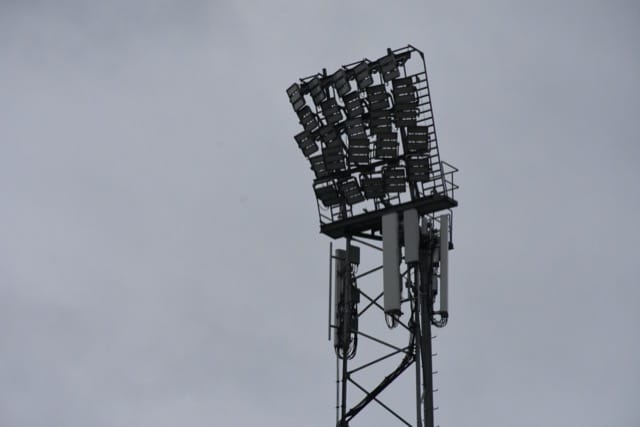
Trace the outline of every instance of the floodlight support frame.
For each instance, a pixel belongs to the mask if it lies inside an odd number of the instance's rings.
[[[402,68],[401,78],[410,78],[416,89],[416,124],[427,128],[427,147],[423,150],[409,150],[407,143],[407,126],[395,123],[403,149],[401,154],[392,160],[385,158],[373,159],[367,164],[353,164],[348,161],[345,169],[328,171],[314,181],[314,186],[320,182],[332,181],[336,189],[341,180],[358,176],[362,177],[374,173],[379,173],[384,166],[400,165],[407,170],[408,201],[398,193],[388,192],[382,197],[370,199],[374,205],[374,211],[363,209],[355,210],[354,205],[348,204],[344,200],[333,206],[324,206],[323,202],[316,198],[321,232],[333,238],[345,237],[347,234],[356,235],[361,229],[351,230],[347,229],[361,220],[370,226],[371,212],[391,209],[400,210],[411,208],[410,204],[424,200],[426,208],[420,211],[421,215],[457,206],[453,193],[457,187],[454,181],[454,174],[458,170],[440,159],[437,134],[429,84],[425,57],[423,52],[411,45],[395,50],[387,49],[387,55],[393,54],[398,68]],[[299,84],[302,92],[307,93],[311,84],[320,86],[327,96],[336,98],[337,94],[332,78],[324,68],[321,72],[301,79]],[[363,63],[368,64],[370,74],[379,74],[382,80],[382,66],[378,63],[381,59],[373,61],[366,59],[342,66],[339,70],[343,71],[348,80],[355,78],[355,69]],[[424,179],[409,178],[408,159],[416,159],[416,156],[422,156],[421,163],[426,161],[429,178]],[[421,67],[420,71],[409,73],[406,66],[414,53],[420,56]],[[335,128],[340,136],[346,133],[345,121]],[[316,114],[321,123],[324,114],[318,105],[315,105]],[[391,108],[383,111],[392,117],[396,111],[395,100]],[[343,138],[339,136],[344,154],[348,152],[348,148]],[[365,122],[371,118],[372,112],[368,110],[362,117]]]
[[[388,349],[386,353],[369,361],[359,363],[355,368],[349,368],[349,357],[336,358],[336,367],[341,366],[336,372],[336,399],[336,427],[348,427],[351,421],[371,402],[375,402],[398,420],[402,424],[411,427],[435,427],[434,420],[433,378],[431,322],[434,311],[433,306],[435,300],[432,281],[434,268],[433,255],[437,241],[437,235],[430,233],[422,237],[420,260],[417,264],[410,264],[402,275],[410,281],[409,296],[401,302],[413,306],[409,324],[399,323],[410,335],[409,345],[401,347],[359,330],[343,328],[342,338],[344,348],[348,344],[349,334],[352,333],[377,343]],[[415,364],[416,398],[416,420],[414,425],[409,422],[380,399],[380,394],[412,365]],[[375,388],[368,390],[357,382],[351,375],[371,367],[400,354],[404,355],[401,364],[387,376]],[[372,268],[358,275],[352,274],[348,250],[345,250],[345,261],[347,282],[343,288],[344,298],[349,298],[347,292],[351,292],[353,281],[369,276],[380,270],[381,266]],[[356,291],[367,300],[368,304],[361,310],[356,312],[358,318],[373,307],[384,313],[384,308],[377,302],[383,296],[383,292],[372,298],[361,287]],[[349,383],[364,393],[364,397],[349,408]],[[350,235],[345,238],[348,248],[353,240],[379,253],[379,247],[366,241],[368,236],[355,238]],[[348,303],[343,313],[342,325],[349,325],[352,316]],[[435,216],[428,216],[427,220],[436,221]],[[371,240],[377,241],[377,236],[373,235]],[[330,329],[339,327],[330,324]]]
[[[365,59],[341,66],[339,78],[334,79],[335,73],[328,75],[326,70],[301,79],[296,88],[304,101],[301,105],[289,92],[291,102],[308,136],[296,139],[307,158],[319,148],[304,142],[310,137],[319,142],[321,154],[311,160],[316,179],[314,183],[321,232],[333,239],[346,238],[346,251],[335,258],[330,243],[329,340],[333,334],[336,355],[336,426],[344,427],[371,402],[377,403],[402,423],[411,427],[409,422],[380,400],[380,394],[415,362],[416,389],[416,427],[434,427],[433,375],[431,326],[443,327],[446,323],[434,316],[443,314],[434,310],[436,292],[433,281],[439,265],[434,255],[439,237],[433,230],[439,221],[434,214],[456,207],[454,174],[459,170],[440,159],[435,121],[424,53],[411,45],[395,50],[387,49],[386,56],[374,61]],[[421,235],[419,255],[407,263],[407,268],[399,277],[407,283],[408,298],[400,298],[400,307],[411,306],[411,312],[407,323],[395,318],[390,326],[400,325],[410,334],[407,346],[399,346],[359,330],[359,318],[372,308],[385,312],[379,301],[384,292],[373,298],[357,287],[357,281],[371,275],[384,267],[375,267],[357,275],[352,266],[350,243],[354,241],[380,252],[380,247],[370,242],[381,242],[382,216],[391,213],[401,213],[410,209],[417,211],[418,217],[430,224]],[[399,365],[374,388],[367,390],[351,376],[400,354],[404,357]],[[350,370],[348,361],[356,355],[358,337],[366,338],[393,351]],[[336,313],[331,316],[332,264],[345,266],[343,272],[335,277],[342,287],[333,297],[342,299],[334,305]],[[364,398],[349,408],[349,383],[365,394]],[[407,68],[407,64],[415,52],[421,57],[422,69]],[[369,153],[362,149],[362,144],[352,144],[351,138],[358,139],[363,135],[367,138]],[[349,92],[343,83],[333,84],[344,79],[350,85],[356,83],[356,92]],[[357,304],[361,295],[368,300],[366,307],[359,311]],[[305,95],[311,95],[315,105],[307,106],[304,102]],[[356,187],[346,185],[345,180],[353,178]],[[439,230],[451,235],[453,217],[447,230]],[[358,178],[369,183],[368,188],[358,184]],[[354,119],[365,121],[366,127],[354,123]]]
[[[341,418],[344,422],[344,427],[349,427],[345,420],[346,420],[347,394],[347,384],[346,380],[348,377],[348,364],[347,349],[349,345],[349,338],[351,331],[350,323],[351,317],[351,304],[345,303],[343,306],[343,311],[344,315],[343,320],[343,346],[342,369],[342,391],[341,396],[342,400],[341,405]],[[351,237],[346,237],[345,264],[346,271],[344,275],[346,279],[343,288],[344,295],[341,301],[350,302],[351,282],[351,271],[350,256]]]

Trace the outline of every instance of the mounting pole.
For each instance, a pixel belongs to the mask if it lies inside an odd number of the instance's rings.
[[[426,427],[434,427],[434,415],[432,365],[431,320],[433,297],[432,296],[432,285],[431,281],[433,276],[432,271],[433,265],[432,261],[433,239],[432,233],[428,232],[425,237],[426,243],[421,259],[419,283],[420,287],[419,293],[420,297],[421,342],[422,358],[424,423]]]
[[[415,309],[414,313],[415,343],[415,356],[416,378],[416,408],[417,412],[416,425],[418,427],[422,427],[422,403],[421,370],[420,372],[421,360],[420,354],[422,346],[421,343],[420,310],[419,280],[418,268],[414,266],[413,270],[414,276],[413,280],[414,290],[414,305]]]
[[[341,424],[337,427],[349,427],[346,420],[347,402],[347,387],[348,365],[348,354],[350,333],[351,301],[351,265],[350,256],[351,236],[346,236],[346,242],[345,259],[343,277],[343,291],[342,306],[343,310],[342,359],[342,392],[341,399],[342,403],[341,414]]]
[[[444,327],[447,322],[447,266],[446,237],[451,237],[450,214],[435,216],[438,212],[450,211],[459,204],[454,198],[456,168],[441,160],[439,150],[424,54],[412,45],[395,50],[387,49],[386,55],[374,61],[366,58],[340,67],[335,73],[328,73],[326,68],[289,86],[285,92],[303,130],[293,137],[314,172],[313,190],[316,196],[321,233],[333,239],[346,239],[346,250],[337,249],[335,255],[330,244],[329,321],[328,337],[332,339],[336,355],[335,404],[336,427],[349,427],[353,419],[373,401],[407,427],[435,427],[431,327]],[[382,401],[380,394],[410,367],[415,362],[416,421],[414,425]],[[388,327],[402,326],[399,331],[410,334],[403,344],[369,335],[358,330],[362,315],[370,310],[381,310]],[[392,358],[401,359],[396,367],[371,388],[359,384],[360,372]],[[360,247],[351,248],[351,240],[382,252],[382,265],[364,272],[356,271],[360,261]],[[373,354],[385,353],[374,359],[356,357],[358,340],[362,337],[381,345]],[[369,295],[369,288],[358,286],[361,279],[382,269],[382,292]],[[403,279],[409,291],[409,298],[403,298]],[[360,297],[366,298],[365,307],[359,310]],[[365,396],[354,400],[356,388]],[[402,317],[406,306],[411,306],[411,312]],[[440,303],[434,307],[436,296],[440,296]],[[359,239],[375,241],[375,246]],[[404,245],[404,265],[401,250]],[[436,252],[439,243],[442,253]]]

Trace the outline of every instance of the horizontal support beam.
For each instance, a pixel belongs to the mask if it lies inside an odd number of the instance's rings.
[[[376,231],[381,229],[381,220],[382,216],[388,213],[410,209],[417,209],[419,215],[424,215],[435,212],[452,208],[458,205],[457,201],[447,196],[439,194],[435,194],[430,196],[420,199],[385,208],[381,210],[361,214],[345,219],[326,224],[321,225],[320,232],[334,239],[360,234],[367,231]]]

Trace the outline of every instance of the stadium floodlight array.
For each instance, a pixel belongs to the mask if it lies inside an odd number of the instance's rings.
[[[455,168],[440,160],[424,56],[420,51],[411,46],[395,50],[388,50],[386,55],[374,61],[366,59],[343,66],[330,75],[325,71],[301,79],[286,90],[289,100],[303,130],[294,137],[302,153],[308,160],[315,177],[313,186],[318,205],[321,231],[334,238],[381,229],[381,215],[389,211],[416,208],[421,215],[457,206],[452,193],[456,187],[453,183]]]

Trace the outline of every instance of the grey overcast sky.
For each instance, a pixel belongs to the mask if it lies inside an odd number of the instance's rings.
[[[451,320],[436,341],[438,423],[443,427],[477,426],[640,426],[640,143],[640,4],[636,1],[281,1],[123,1],[0,1],[0,425],[4,427],[325,426],[334,424],[334,357],[326,336],[327,238],[319,234],[310,172],[292,137],[299,129],[284,90],[297,78],[367,57],[375,59],[391,48],[413,44],[426,52],[442,158],[460,168],[451,279]],[[353,425],[392,425],[383,418]]]

